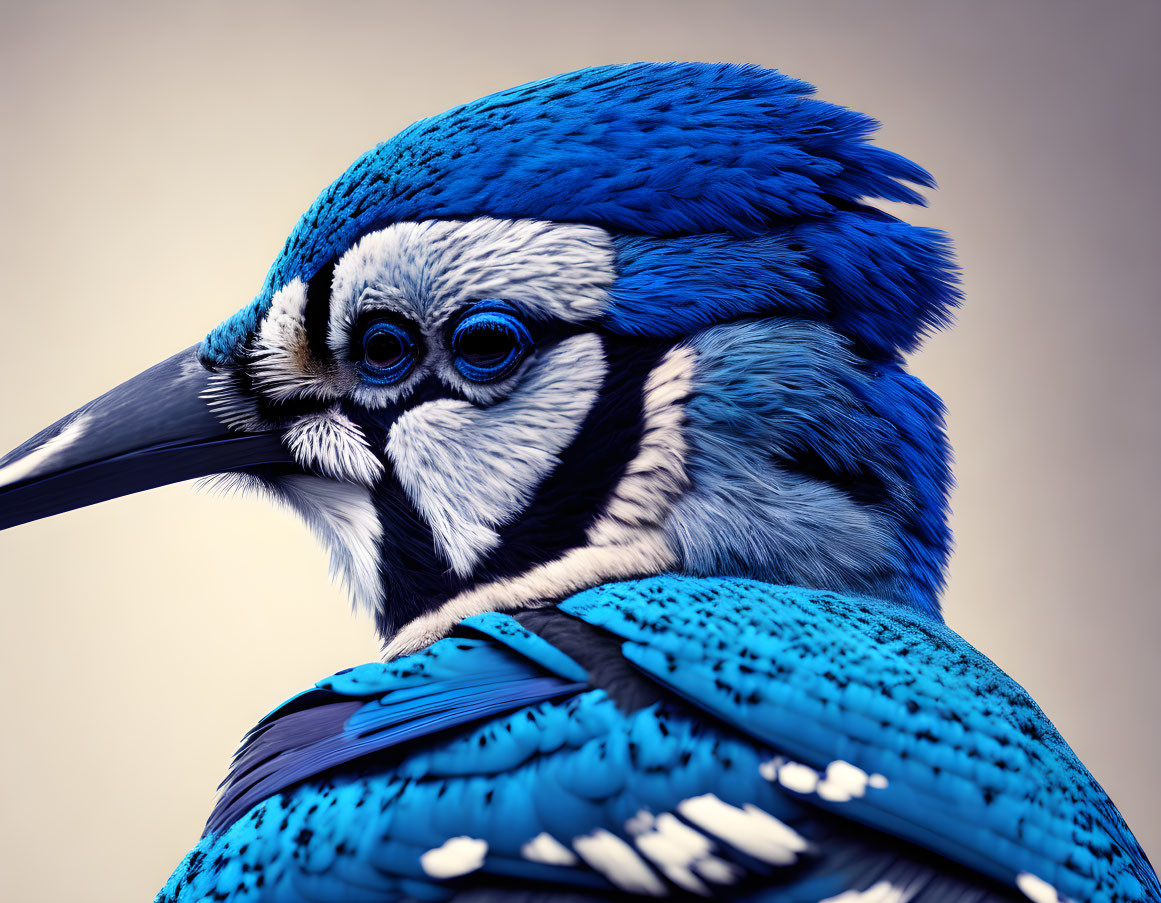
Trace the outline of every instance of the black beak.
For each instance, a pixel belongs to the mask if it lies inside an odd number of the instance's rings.
[[[196,345],[148,369],[53,424],[0,459],[0,530],[134,492],[201,476],[262,466],[294,464],[276,431],[243,433],[226,428],[215,416],[201,396],[209,384],[210,372],[198,361]]]

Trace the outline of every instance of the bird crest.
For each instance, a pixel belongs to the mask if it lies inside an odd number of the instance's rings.
[[[935,185],[927,171],[897,154],[868,142],[878,123],[866,115],[816,99],[811,85],[766,68],[736,64],[640,63],[589,68],[503,91],[420,121],[360,157],[319,196],[295,226],[253,303],[215,329],[201,348],[204,360],[217,363],[235,356],[271,306],[274,293],[297,277],[306,283],[365,234],[392,223],[484,217],[592,224],[622,238],[617,247],[618,283],[603,321],[610,330],[637,335],[681,335],[711,323],[762,313],[828,319],[853,339],[881,354],[913,349],[925,329],[945,324],[957,296],[948,240],[940,231],[908,225],[863,205],[868,199],[923,204],[916,187]]]

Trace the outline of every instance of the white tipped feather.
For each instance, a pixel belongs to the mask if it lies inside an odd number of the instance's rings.
[[[603,875],[617,887],[627,892],[656,897],[667,896],[668,888],[631,846],[619,837],[604,829],[598,829],[588,834],[574,838],[572,843],[575,850],[589,866]]]
[[[426,874],[434,879],[448,879],[468,874],[482,867],[488,848],[487,841],[466,836],[452,837],[439,847],[429,850],[420,856],[420,864]]]
[[[684,800],[678,804],[677,811],[682,817],[714,835],[744,853],[774,865],[790,865],[797,861],[798,854],[809,848],[806,840],[794,830],[773,816],[750,804],[740,808],[725,803],[712,793]]]
[[[1016,879],[1017,888],[1033,903],[1060,903],[1063,899],[1057,890],[1050,884],[1032,873],[1026,872],[1021,872]]]
[[[577,856],[570,850],[546,832],[542,832],[535,837],[523,844],[521,848],[521,855],[527,860],[544,864],[563,866],[574,866],[578,861]]]
[[[705,881],[717,884],[732,884],[741,873],[732,864],[711,854],[715,844],[703,834],[688,826],[670,813],[663,813],[655,817],[648,813],[640,813],[625,826],[634,837],[634,842],[638,849],[659,868],[670,881],[689,892],[708,897],[711,892]]]

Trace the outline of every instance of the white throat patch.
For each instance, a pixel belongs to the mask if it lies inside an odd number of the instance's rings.
[[[546,354],[532,360],[518,388],[509,398],[484,409],[462,400],[444,399],[423,404],[402,415],[391,428],[386,449],[402,486],[432,531],[437,548],[458,575],[468,577],[479,560],[499,544],[498,528],[516,519],[531,500],[538,486],[559,464],[559,454],[572,443],[596,398],[607,371],[599,337],[589,333],[567,338]]]

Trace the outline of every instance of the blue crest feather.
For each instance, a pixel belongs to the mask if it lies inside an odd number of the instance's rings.
[[[640,63],[587,69],[500,92],[417,123],[362,156],[316,200],[291,233],[255,301],[210,333],[200,352],[208,364],[233,358],[268,309],[273,293],[296,277],[307,280],[366,232],[396,221],[487,216],[589,223],[617,233],[656,236],[720,233],[713,243],[696,247],[694,258],[715,253],[744,277],[731,298],[709,293],[683,304],[682,316],[666,317],[650,299],[649,284],[624,287],[609,321],[611,328],[637,333],[682,328],[759,308],[784,313],[814,309],[845,322],[852,335],[884,353],[911,347],[924,327],[941,323],[955,297],[946,243],[939,233],[917,229],[857,205],[865,199],[923,203],[913,185],[932,186],[930,174],[903,157],[866,143],[877,124],[867,116],[811,98],[813,87],[772,70],[735,64]],[[670,270],[679,251],[659,251],[659,245],[624,244],[622,262],[631,278],[659,252]],[[765,237],[730,250],[726,237],[750,239]],[[742,261],[756,250],[759,261]]]

